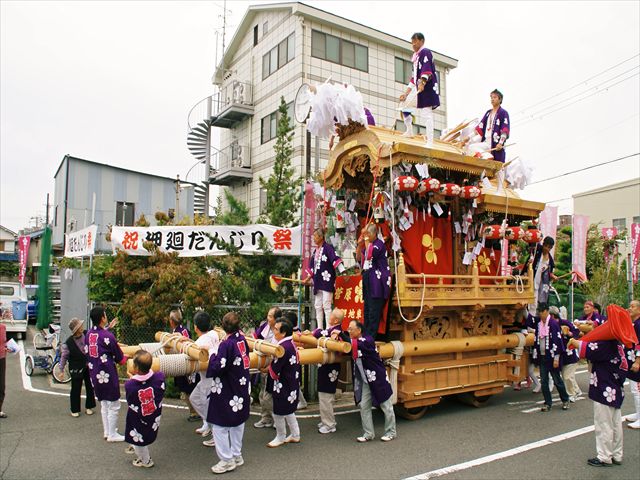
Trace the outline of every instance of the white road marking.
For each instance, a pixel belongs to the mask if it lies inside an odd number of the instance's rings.
[[[23,388],[28,391],[38,393],[68,397],[70,393],[62,392],[58,392],[40,389],[36,388],[32,386],[31,378],[26,373],[25,366],[26,356],[24,352],[24,345],[22,339],[18,342],[22,347],[19,353],[19,357],[21,372]],[[177,405],[163,402],[163,407],[165,407],[182,410],[186,410],[188,408],[182,405]],[[296,417],[301,419],[314,418],[320,418],[319,412],[318,414],[296,414]],[[344,415],[359,412],[359,409],[352,409],[348,410],[335,412],[335,415]],[[258,416],[262,415],[258,412],[251,412],[251,415]],[[126,403],[126,399],[120,398],[120,403]],[[81,398],[86,398],[86,395],[81,395]]]
[[[473,467],[503,459],[535,449],[564,441],[594,431],[594,426],[592,425],[575,430],[534,442],[473,460],[457,464],[409,477],[403,480],[425,480],[438,477],[468,469]],[[631,415],[627,415],[625,419]]]

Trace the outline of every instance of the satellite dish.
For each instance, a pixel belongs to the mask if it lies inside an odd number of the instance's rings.
[[[311,103],[313,94],[310,85],[304,82],[297,91],[294,103],[294,115],[296,120],[300,123],[304,123],[307,119],[310,113],[311,109]]]

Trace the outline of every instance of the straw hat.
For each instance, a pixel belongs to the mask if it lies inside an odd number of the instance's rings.
[[[83,323],[80,319],[76,318],[73,318],[69,323],[68,325],[72,335],[74,335],[80,330],[83,328]]]

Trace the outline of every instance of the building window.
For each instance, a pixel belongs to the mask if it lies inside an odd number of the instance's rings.
[[[411,78],[413,71],[413,66],[412,62],[395,56],[395,81],[404,84],[408,84]]]
[[[135,203],[121,202],[117,201],[116,204],[116,213],[115,226],[133,226],[135,219]]]
[[[634,223],[639,224],[640,222],[640,216],[634,216],[633,218],[633,222],[631,223]]]
[[[255,47],[258,43],[258,25],[255,25],[253,31],[253,44]]]
[[[56,205],[54,209],[54,226],[57,226],[58,222],[57,223],[58,217],[58,206]]]
[[[312,30],[312,56],[321,59],[363,71],[368,73],[368,48],[350,41],[314,30]]]
[[[4,252],[5,250],[5,242],[4,240],[0,240],[0,252]]]
[[[617,219],[613,219],[613,227],[617,229],[619,233],[626,229],[626,219],[624,218],[619,218]]]
[[[277,110],[262,118],[261,123],[261,145],[275,138],[277,134],[277,127],[279,119],[279,111]],[[291,126],[293,127],[295,125],[293,115],[293,102],[287,104],[287,111]]]
[[[281,68],[292,60],[293,60],[295,53],[295,45],[294,34],[291,34],[263,56],[262,67],[262,79],[264,80],[280,68]]]

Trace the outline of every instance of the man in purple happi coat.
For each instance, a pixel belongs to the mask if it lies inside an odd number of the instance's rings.
[[[124,437],[117,432],[118,414],[120,407],[120,389],[116,364],[126,364],[126,358],[123,354],[114,335],[106,329],[108,322],[104,307],[96,306],[90,312],[90,316],[93,327],[85,334],[85,351],[92,384],[97,398],[100,403],[104,437],[108,442],[124,442]]]
[[[381,316],[386,302],[389,297],[391,280],[386,249],[384,242],[378,238],[378,229],[375,224],[371,223],[365,227],[364,235],[364,248],[358,251],[358,255],[361,263],[364,319],[365,334],[375,339],[377,334]]]
[[[305,272],[308,276],[305,280],[305,284],[309,285],[313,284],[314,303],[318,328],[323,329],[328,324],[333,302],[333,296],[335,291],[336,271],[344,271],[343,261],[336,253],[333,247],[325,241],[323,228],[316,228],[313,234],[313,239],[315,248],[312,254]]]
[[[594,403],[594,420],[597,456],[588,460],[587,463],[592,466],[610,466],[614,464],[621,464],[623,456],[623,435],[622,428],[621,407],[624,397],[624,383],[628,370],[628,364],[623,346],[616,340],[607,340],[592,342],[585,342],[570,338],[569,345],[578,350],[580,358],[586,358],[590,363],[591,367],[589,397]]]
[[[236,312],[229,312],[222,318],[222,326],[227,335],[225,339],[219,345],[217,353],[210,357],[206,376],[213,379],[207,417],[207,422],[213,425],[213,435],[215,442],[216,452],[219,458],[219,463],[212,467],[213,473],[224,473],[244,464],[244,460],[242,456],[242,443],[245,424],[250,415],[250,376],[249,372],[250,362],[248,345],[245,338],[240,331],[240,320]]]
[[[138,350],[133,358],[134,374],[125,384],[126,399],[128,405],[125,434],[126,442],[133,446],[133,452],[138,457],[132,462],[135,467],[151,468],[154,464],[150,456],[148,446],[156,440],[161,419],[162,409],[162,403],[165,391],[165,375],[161,372],[153,372],[151,368],[153,359],[151,354],[144,350]]]
[[[580,332],[572,323],[567,320],[560,317],[560,310],[555,306],[550,306],[549,311],[552,319],[557,322],[560,326],[563,344],[563,349],[560,360],[562,367],[562,376],[569,399],[571,403],[575,402],[577,397],[582,393],[580,388],[575,378],[575,373],[578,365],[579,357],[578,352],[574,349],[567,349],[569,338],[579,338]]]
[[[323,434],[334,433],[336,430],[336,424],[334,412],[335,395],[337,387],[338,378],[341,368],[341,362],[326,364],[319,366],[317,373],[317,388],[319,400],[319,412],[321,421],[318,425],[319,433]],[[340,335],[342,332],[342,322],[344,318],[344,311],[336,307],[331,313],[329,320],[329,327],[325,329],[316,328],[311,334],[316,338],[330,338],[334,340],[341,340]]]
[[[569,397],[560,373],[562,367],[561,358],[564,347],[560,326],[549,314],[549,307],[545,304],[538,304],[538,317],[528,316],[527,326],[534,329],[534,343],[532,351],[533,362],[539,365],[544,404],[540,411],[545,412],[551,411],[552,399],[549,384],[549,375],[558,389],[562,403],[562,409],[566,411],[569,407]]]
[[[189,397],[199,380],[199,373],[193,373],[193,375],[176,377],[174,379],[174,383],[180,392],[180,398],[187,406],[190,412],[187,421],[198,421],[200,418],[190,402]],[[172,333],[177,333],[189,339],[190,335],[189,331],[182,323],[182,312],[178,309],[173,309],[169,315],[169,324],[172,330]]]
[[[286,443],[300,443],[300,430],[295,414],[298,403],[298,394],[300,387],[300,375],[299,362],[297,350],[292,340],[293,327],[289,321],[281,319],[276,322],[274,330],[276,340],[285,350],[284,356],[280,358],[274,358],[268,368],[269,374],[267,388],[272,392],[273,404],[273,417],[276,430],[276,437],[266,445],[272,448],[278,447]],[[286,437],[286,428],[288,424],[290,431],[290,435]]]
[[[411,38],[412,48],[414,52],[412,58],[413,72],[406,90],[400,97],[400,102],[405,102],[410,93],[415,90],[417,95],[415,111],[419,120],[425,127],[425,140],[428,147],[432,147],[434,139],[434,126],[433,111],[440,105],[438,81],[432,52],[424,46],[425,38],[422,33],[414,33]],[[404,136],[413,136],[413,129],[411,115],[411,109],[402,109],[406,130]]]
[[[506,155],[504,148],[506,140],[510,137],[510,125],[508,112],[501,106],[503,99],[503,94],[496,89],[491,92],[490,96],[492,108],[487,111],[476,128],[476,133],[482,137],[482,142],[486,142],[490,144],[494,160],[505,163]]]
[[[387,376],[386,369],[381,358],[376,349],[374,340],[369,336],[363,334],[363,325],[354,319],[349,325],[348,329],[352,346],[352,354],[354,397],[356,405],[360,406],[361,421],[364,433],[355,440],[362,443],[375,439],[375,433],[372,416],[372,406],[378,406],[385,415],[385,433],[380,439],[385,442],[390,441],[397,437],[395,416],[391,399],[393,392]]]

